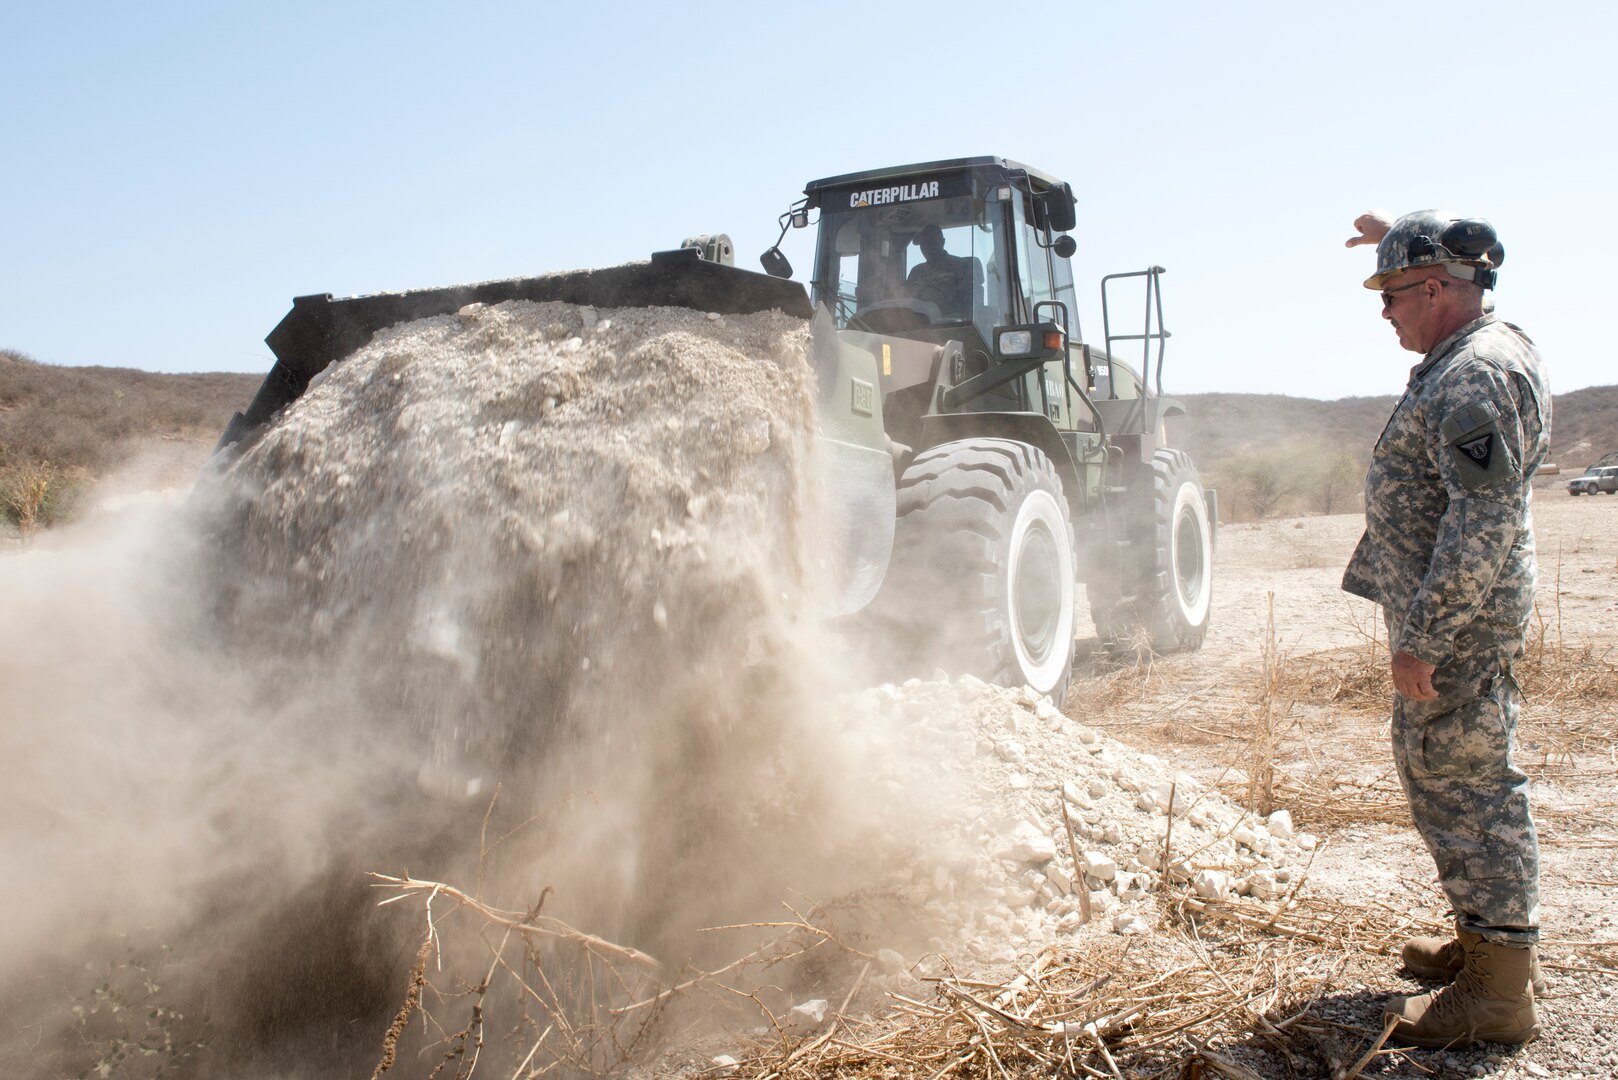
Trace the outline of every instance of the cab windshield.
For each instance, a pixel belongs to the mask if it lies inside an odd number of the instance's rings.
[[[990,339],[994,326],[1012,322],[1007,203],[994,199],[996,189],[967,174],[925,179],[869,182],[856,188],[828,190],[822,198],[819,241],[813,285],[816,302],[830,307],[838,326],[878,333],[899,334],[939,327],[975,327],[982,341]]]

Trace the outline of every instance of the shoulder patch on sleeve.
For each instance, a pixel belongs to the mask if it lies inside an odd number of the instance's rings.
[[[1504,444],[1500,433],[1498,409],[1490,402],[1475,402],[1452,413],[1441,422],[1441,436],[1455,463],[1460,481],[1468,489],[1480,488],[1510,475],[1514,468],[1509,449]]]

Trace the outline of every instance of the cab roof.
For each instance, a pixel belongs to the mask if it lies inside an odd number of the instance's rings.
[[[943,160],[899,166],[894,166],[839,175],[812,181],[805,186],[804,193],[811,196],[821,190],[870,181],[879,181],[912,177],[920,175],[978,168],[998,168],[1009,174],[1024,174],[1034,182],[1034,187],[1039,190],[1059,186],[1062,181],[1047,173],[1006,158],[991,156],[978,156]]]

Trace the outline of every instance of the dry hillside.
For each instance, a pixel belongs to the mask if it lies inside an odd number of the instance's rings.
[[[1175,435],[1197,460],[1211,466],[1243,454],[1308,446],[1343,447],[1359,455],[1368,453],[1396,403],[1397,396],[1351,397],[1328,401],[1278,395],[1217,393],[1179,395],[1189,414],[1176,422]],[[1581,469],[1606,457],[1618,457],[1618,385],[1582,388],[1555,396],[1551,459],[1564,469]]]
[[[263,376],[249,373],[162,374],[115,367],[66,367],[40,363],[14,351],[0,350],[0,524],[18,525],[18,504],[38,496],[35,524],[48,525],[69,515],[85,485],[136,460],[145,462],[144,482],[180,483],[199,465],[233,412],[247,405]],[[1397,399],[1393,396],[1351,397],[1328,401],[1277,395],[1216,393],[1181,395],[1189,414],[1172,422],[1171,436],[1188,449],[1220,494],[1222,515],[1229,520],[1254,520],[1282,513],[1337,512],[1354,509],[1369,451]],[[1618,385],[1577,390],[1557,396],[1552,460],[1568,471],[1606,460],[1618,461]]]

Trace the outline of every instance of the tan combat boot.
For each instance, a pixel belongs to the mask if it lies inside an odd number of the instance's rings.
[[[1417,937],[1407,941],[1400,952],[1405,968],[1418,977],[1432,980],[1453,981],[1463,967],[1466,940],[1479,941],[1481,936],[1458,929],[1457,938]],[[1544,996],[1547,988],[1537,956],[1537,949],[1532,949],[1530,977],[1536,999]]]
[[[1479,1042],[1519,1044],[1535,1039],[1540,1031],[1529,974],[1534,960],[1534,948],[1514,948],[1465,933],[1461,939],[1463,963],[1453,983],[1435,992],[1419,996],[1391,998],[1383,1016],[1400,1019],[1390,1038],[1391,1043],[1428,1047],[1463,1047]]]

